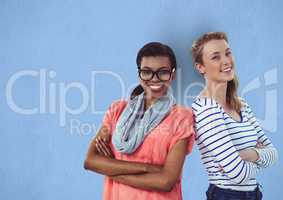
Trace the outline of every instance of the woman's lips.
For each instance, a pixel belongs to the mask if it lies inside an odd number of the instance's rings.
[[[222,69],[221,72],[231,72],[232,71],[232,67],[229,67]]]
[[[164,85],[149,85],[149,87],[152,91],[157,92],[161,90],[162,90],[163,86]]]

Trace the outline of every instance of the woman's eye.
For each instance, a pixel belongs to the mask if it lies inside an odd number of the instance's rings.
[[[166,70],[162,70],[158,72],[160,76],[161,75],[165,75],[170,74],[170,71]]]
[[[231,54],[231,52],[227,52],[226,55],[226,56],[230,56]]]
[[[210,59],[215,60],[219,59],[219,56],[214,56]]]
[[[151,75],[152,73],[152,71],[148,70],[143,70],[142,73],[144,75]]]

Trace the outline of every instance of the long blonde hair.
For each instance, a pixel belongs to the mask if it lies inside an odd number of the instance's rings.
[[[225,40],[228,44],[228,39],[226,34],[223,32],[208,32],[203,35],[192,43],[192,57],[194,65],[198,64],[196,63],[203,64],[203,51],[204,45],[208,42],[212,40]],[[238,98],[237,91],[239,83],[238,79],[236,74],[235,74],[233,79],[227,83],[226,99],[226,103],[227,103],[229,107],[237,111],[239,113],[242,105],[240,99]]]

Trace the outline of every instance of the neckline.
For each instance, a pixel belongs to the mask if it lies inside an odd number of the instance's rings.
[[[239,123],[243,123],[243,117],[242,110],[240,110],[240,113],[238,113],[240,117],[240,120],[237,120],[230,115],[230,114],[226,112],[222,106],[220,105],[223,110],[224,113],[231,119],[235,122]]]
[[[227,115],[230,119],[237,123],[243,123],[244,121],[243,111],[242,109],[243,107],[240,108],[240,113],[238,113],[240,116],[240,120],[237,120],[233,118],[230,114],[226,112],[222,105],[219,103],[214,99],[210,97],[204,96],[199,96],[196,98],[201,99],[208,99],[215,102],[223,111],[223,113]]]

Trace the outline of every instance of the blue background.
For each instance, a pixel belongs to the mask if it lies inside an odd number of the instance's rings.
[[[93,1],[89,0],[75,1],[71,0],[59,1],[52,0],[44,1],[28,0],[30,1],[0,0],[0,85],[1,89],[0,100],[0,199],[6,200],[15,199],[37,200],[72,199],[101,199],[103,186],[103,176],[86,171],[82,168],[88,144],[101,122],[103,114],[94,113],[90,105],[79,114],[67,114],[65,126],[60,126],[59,98],[58,91],[61,83],[66,85],[73,82],[79,82],[86,87],[95,103],[95,110],[105,111],[112,101],[121,98],[121,86],[116,78],[105,74],[98,75],[95,81],[95,88],[91,91],[92,71],[107,70],[120,76],[128,90],[137,82],[135,59],[137,51],[148,41],[159,41],[169,44],[177,55],[179,75],[174,85],[181,97],[185,95],[185,88],[192,83],[202,81],[192,66],[190,51],[192,41],[203,33],[209,31],[223,31],[227,32],[236,61],[240,82],[240,92],[255,79],[259,85],[244,95],[260,120],[266,120],[272,127],[265,130],[282,156],[283,151],[282,142],[282,102],[281,104],[283,86],[281,78],[282,73],[283,31],[282,12],[283,4],[281,0],[260,1],[252,0],[248,1],[242,0],[187,0],[171,1],[167,0],[121,1]],[[40,69],[56,71],[56,77],[47,79],[47,88],[53,83],[57,92],[54,100],[56,108],[53,113],[48,111],[40,114],[26,115],[15,113],[8,104],[6,98],[6,86],[11,76],[22,70],[33,70],[38,73]],[[184,199],[199,200],[203,199],[207,185],[206,175],[199,159],[199,154],[196,148],[186,160],[183,177],[183,189]],[[26,108],[39,107],[39,77],[23,77],[16,82],[13,91],[14,99],[18,105]],[[282,191],[280,180],[283,180],[282,167],[283,163],[281,159],[276,165],[260,173],[259,179],[263,186],[265,200],[278,200]],[[74,89],[67,94],[66,101],[71,108],[78,108],[83,101],[79,90]],[[72,131],[70,125],[72,119],[85,123],[92,124],[93,129],[84,132]],[[272,85],[264,79],[265,72],[273,71]],[[179,103],[189,105],[191,99],[178,98]],[[194,87],[190,94],[196,94],[201,88]],[[272,115],[265,115],[269,109],[274,109]],[[272,96],[271,103],[266,101],[266,96]]]

